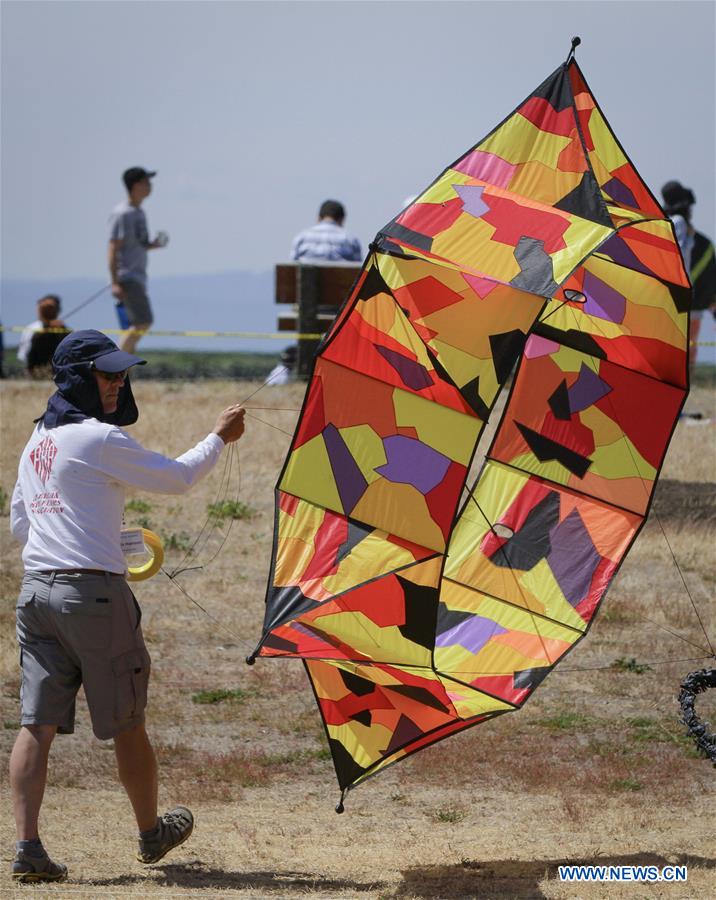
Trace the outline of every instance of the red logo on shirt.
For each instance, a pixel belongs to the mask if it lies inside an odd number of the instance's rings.
[[[47,482],[52,470],[53,463],[58,451],[56,446],[50,437],[46,437],[30,454],[30,459],[43,484]]]

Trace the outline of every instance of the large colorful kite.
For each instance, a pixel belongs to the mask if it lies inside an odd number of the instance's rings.
[[[690,287],[671,224],[614,136],[571,52],[569,58],[493,131],[442,173],[413,203],[379,232],[352,291],[318,353],[300,419],[277,489],[274,547],[263,634],[255,656],[303,658],[315,692],[343,793],[397,760],[477,723],[520,708],[549,672],[586,633],[605,592],[646,518],[661,463],[687,392],[687,336]],[[465,485],[479,439],[516,362],[510,395],[479,475],[471,486]]]

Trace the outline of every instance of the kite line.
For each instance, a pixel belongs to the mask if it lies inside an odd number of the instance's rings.
[[[199,532],[177,567],[170,572],[163,566],[161,570],[174,585],[200,610],[212,621],[237,640],[244,641],[233,630],[206,610],[189,592],[186,588],[177,581],[178,576],[186,572],[202,570],[208,567],[219,555],[227,541],[235,518],[231,517],[228,527],[218,548],[207,561],[199,565],[189,566],[185,564],[203,552],[215,530],[220,526],[218,517],[209,512]],[[215,509],[228,498],[231,485],[231,474],[235,458],[237,472],[236,503],[240,499],[242,488],[240,454],[234,443],[230,443],[214,505]],[[288,367],[282,366],[239,404],[243,406],[276,378],[288,371]],[[250,416],[263,424],[274,428],[289,436],[293,435],[255,416]],[[272,407],[252,407],[267,410],[275,409]],[[278,408],[282,411],[296,411],[292,409]]]

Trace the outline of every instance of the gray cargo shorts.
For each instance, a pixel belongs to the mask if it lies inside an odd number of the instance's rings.
[[[153,323],[153,317],[148,296],[144,287],[139,281],[125,281],[120,283],[126,294],[122,301],[130,323],[133,327],[141,325],[148,326]]]
[[[145,646],[140,625],[141,611],[123,575],[108,573],[47,573],[25,573],[16,609],[17,629],[22,674],[21,693],[21,725],[57,725],[59,734],[74,732],[75,700],[79,687],[83,685],[96,738],[106,740],[144,721],[150,666],[150,658]]]

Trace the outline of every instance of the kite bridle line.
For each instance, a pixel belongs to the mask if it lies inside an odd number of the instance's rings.
[[[213,532],[218,525],[217,517],[209,512],[199,532],[177,567],[172,570],[170,577],[176,577],[184,572],[201,569],[215,558],[215,555],[207,563],[200,566],[184,566],[194,556],[198,556],[204,549]],[[212,505],[215,509],[228,498],[232,468],[235,455],[238,468],[237,500],[241,490],[241,474],[239,454],[231,443],[227,452],[224,468],[215,500]],[[223,546],[233,523],[233,518],[229,522],[229,527],[219,549]]]
[[[224,539],[218,550],[204,566],[185,567],[184,565],[190,558],[203,550],[210,537],[212,532],[218,525],[216,517],[209,513],[204,522],[201,529],[178,566],[171,572],[171,577],[175,577],[190,568],[195,569],[203,568],[215,559],[225,543],[233,521],[232,517]],[[235,455],[238,469],[237,503],[241,492],[241,473],[239,452],[233,443],[229,447],[216,499],[214,505],[226,500],[228,496],[232,466]],[[288,367],[284,366],[264,381],[261,385],[238,405],[243,406],[274,379],[288,371]],[[257,420],[268,426],[283,430],[255,416],[251,416]],[[206,536],[198,551],[195,552],[195,548],[205,534]],[[274,407],[253,407],[259,409],[270,410]]]
[[[606,665],[571,667],[560,666],[555,668],[551,674],[571,674],[594,671],[615,671],[614,663]],[[693,657],[673,658],[658,660],[648,660],[642,664],[651,667],[687,662],[708,660],[712,657],[706,654],[705,656]],[[680,636],[675,634],[676,638]]]
[[[170,572],[162,566],[161,570],[174,585],[183,593],[186,598],[200,610],[213,622],[233,637],[241,642],[243,639],[224,623],[210,613],[175,579],[184,572],[202,570],[208,567],[217,557],[227,542],[234,520],[232,516],[220,545],[208,561],[200,565],[190,566],[185,565],[191,558],[203,552],[214,531],[219,527],[219,518],[208,513],[202,527],[177,567]],[[233,441],[229,446],[224,468],[214,504],[216,506],[228,498],[234,456],[236,459],[238,479],[235,499],[238,503],[242,488],[240,454]],[[276,378],[288,371],[288,367],[283,366],[243,400],[239,402],[241,407]],[[256,416],[250,416],[255,420],[274,428],[291,437],[289,433]],[[271,410],[275,407],[250,407],[255,409]],[[282,410],[285,411],[297,411],[293,409]]]
[[[180,566],[170,572],[162,566],[161,570],[175,587],[195,606],[224,631],[240,642],[243,639],[224,623],[214,616],[191,595],[177,579],[178,576],[187,571],[194,571],[203,569],[217,557],[227,540],[234,520],[232,518],[220,546],[211,558],[205,564],[194,566],[182,566],[191,556],[202,535],[206,532],[206,536],[197,553],[202,552],[218,523],[218,518],[214,523],[212,528],[206,529],[212,517],[209,514],[199,534],[185,555]],[[224,500],[228,494],[229,477],[234,455],[236,455],[239,475],[239,491],[241,482],[241,473],[238,454],[232,442],[229,449],[218,496],[222,495],[222,487],[225,481],[227,488],[223,498]]]

